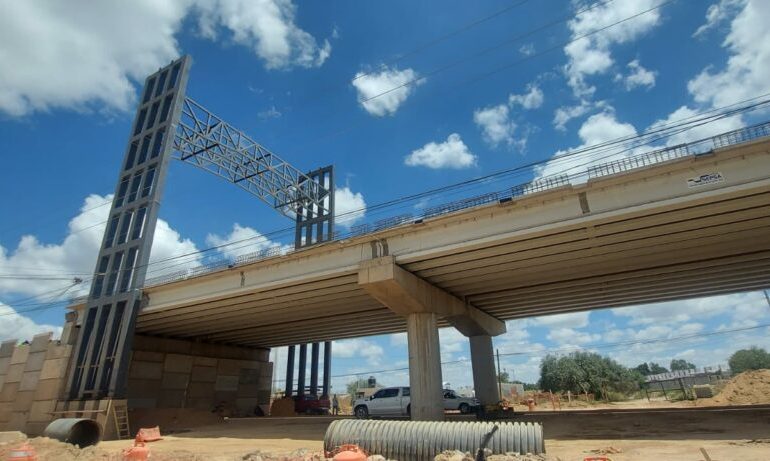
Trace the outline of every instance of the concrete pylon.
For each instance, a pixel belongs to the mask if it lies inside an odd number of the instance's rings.
[[[441,364],[440,363],[440,347],[436,313],[414,313],[407,316],[407,327],[409,358],[410,386],[411,393],[410,402],[411,419],[418,421],[439,421],[444,419]]]
[[[482,405],[496,405],[500,400],[499,389],[496,382],[496,367],[495,367],[492,337],[488,335],[469,336],[474,388],[476,397]]]
[[[411,399],[411,416],[413,420],[440,420],[444,418],[439,342],[437,319],[442,317],[466,336],[493,336],[506,332],[505,323],[470,304],[435,286],[398,266],[393,256],[386,256],[361,263],[358,276],[358,284],[373,297],[397,314],[406,317],[409,348]],[[492,369],[494,383],[494,365]]]

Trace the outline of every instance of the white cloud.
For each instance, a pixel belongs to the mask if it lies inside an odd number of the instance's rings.
[[[418,85],[424,83],[425,79],[418,79],[418,74],[411,68],[401,70],[384,67],[382,71],[369,73],[359,72],[351,82],[356,89],[359,103],[371,115],[378,116],[393,115],[412,93]]]
[[[764,295],[760,292],[750,292],[702,298],[642,305],[612,309],[613,316],[628,317],[630,325],[642,325],[661,324],[672,325],[699,320],[700,321],[727,314],[735,319],[758,317],[766,313],[767,305]]]
[[[550,328],[583,328],[589,325],[591,311],[582,311],[580,312],[558,314],[543,316],[532,319],[532,324],[539,326],[546,326]]]
[[[526,147],[529,131],[527,128],[517,136],[517,123],[511,120],[511,112],[516,106],[520,106],[524,109],[535,109],[542,105],[544,98],[543,93],[536,84],[528,84],[526,93],[520,94],[510,94],[507,103],[474,110],[473,118],[474,122],[482,131],[482,136],[485,142],[494,149],[501,144],[522,150]]]
[[[594,93],[595,88],[586,83],[585,77],[603,73],[609,70],[613,63],[610,49],[612,45],[626,43],[638,38],[660,23],[660,14],[658,9],[647,13],[590,36],[570,43],[564,49],[569,61],[564,69],[568,78],[568,82],[576,96],[587,97]],[[630,17],[655,6],[658,2],[654,0],[638,0],[636,1],[617,1],[597,6],[577,16],[568,23],[573,39]],[[580,4],[582,9],[586,4]]]
[[[552,160],[545,164],[537,167],[536,172],[536,177],[542,177],[559,174],[580,174],[592,166],[639,153],[639,149],[613,154],[601,153],[601,155],[582,155],[564,156],[571,152],[619,138],[637,135],[636,129],[631,124],[619,122],[612,111],[607,110],[601,113],[593,115],[582,124],[578,132],[582,144],[574,148],[557,152]]]
[[[223,247],[216,250],[233,260],[238,256],[255,252],[280,245],[279,243],[272,241],[251,227],[245,226],[235,223],[230,234],[224,237],[211,233],[206,236],[206,245],[214,247]],[[282,253],[288,251],[293,247],[282,245]]]
[[[363,196],[360,192],[353,192],[349,187],[348,186],[335,188],[335,211],[336,217],[335,224],[348,227],[354,224],[363,218],[366,212],[366,203]]]
[[[99,206],[112,199],[112,195],[102,196],[93,193],[85,199],[80,213],[69,222],[67,235],[61,243],[42,243],[33,235],[24,235],[15,249],[11,251],[0,245],[0,273],[44,275],[63,274],[77,276],[87,280],[83,284],[67,292],[67,296],[86,294],[88,287],[88,281],[93,273],[109,210],[109,205]],[[158,220],[149,264],[175,256],[196,252],[197,248],[192,241],[183,238],[163,220]],[[1,279],[0,284],[0,293],[6,294],[10,293],[30,295],[46,294],[45,299],[70,285],[69,280]],[[148,266],[148,277],[162,275],[198,265],[200,260],[199,254],[181,259],[182,264],[172,261]]]
[[[763,0],[747,0],[743,8],[731,22],[730,31],[725,40],[724,45],[731,54],[724,69],[716,72],[710,65],[688,83],[688,89],[693,96],[696,102],[714,107],[721,107],[770,92],[770,29],[765,18],[770,17],[770,2]]]
[[[229,32],[233,41],[242,45],[252,48],[257,56],[264,60],[267,68],[279,69],[297,66],[309,68],[321,66],[331,53],[331,46],[327,39],[320,46],[315,38],[295,25],[296,7],[290,0],[194,0],[195,8],[199,11],[198,22],[201,34],[209,39],[216,39],[217,29],[222,28]]]
[[[475,166],[477,158],[469,149],[462,140],[459,134],[453,133],[448,136],[447,140],[441,143],[431,142],[419,149],[413,151],[410,155],[406,156],[404,161],[407,166],[424,166],[434,169],[446,168],[459,169]]]
[[[567,344],[584,345],[598,341],[601,339],[601,335],[582,331],[578,331],[572,328],[564,327],[560,328],[551,329],[547,335],[548,339],[562,345]]]
[[[513,106],[516,105],[520,105],[525,109],[534,109],[538,108],[543,104],[544,98],[542,90],[536,85],[530,84],[527,88],[527,92],[519,95],[513,94],[509,95],[509,105]]]
[[[582,116],[589,112],[594,107],[589,101],[582,99],[580,103],[576,105],[559,107],[555,112],[553,122],[556,129],[562,131],[566,130],[566,124],[571,120]]]
[[[10,306],[0,302],[0,341],[4,341],[14,339],[21,341],[26,340],[30,340],[37,334],[48,332],[53,332],[55,339],[61,335],[62,328],[58,326],[43,324],[38,324],[28,317],[21,314]]]
[[[380,365],[385,353],[384,349],[374,342],[364,339],[357,338],[353,339],[348,339],[334,342],[332,349],[332,357],[347,358],[354,358],[358,357],[365,358],[368,364],[374,366]]]
[[[630,73],[624,76],[619,74],[616,78],[618,80],[622,80],[627,91],[629,91],[640,87],[651,88],[655,86],[657,73],[656,71],[651,71],[643,67],[637,58],[627,64]]]
[[[694,127],[686,131],[674,135],[666,139],[666,145],[676,145],[695,141],[740,128],[744,125],[740,116],[732,116],[730,117],[714,120],[709,123]],[[681,106],[666,118],[658,120],[650,126],[650,130],[666,125],[672,124],[683,120],[696,118],[700,113],[686,106]]]
[[[517,124],[509,119],[509,109],[506,105],[502,104],[501,105],[478,109],[474,112],[473,117],[475,124],[482,130],[482,134],[484,141],[494,148],[502,143],[510,146],[516,143],[515,133]]]
[[[123,2],[94,2],[75,0],[64,3],[32,0],[6,3],[0,16],[0,95],[0,111],[15,116],[58,108],[84,110],[93,107],[124,111],[131,109],[135,99],[134,82],[142,82],[145,77],[181,54],[176,37],[188,16],[197,16],[203,36],[214,39],[218,29],[226,29],[235,43],[250,47],[268,68],[313,67],[322,64],[330,52],[329,42],[320,47],[314,38],[294,24],[296,8],[290,0],[182,0]]]
[[[271,106],[271,107],[262,111],[258,112],[258,117],[262,120],[274,119],[279,118],[283,115],[281,112],[277,110],[275,106]]]
[[[530,56],[534,54],[536,50],[535,49],[534,44],[530,43],[528,43],[523,45],[519,48],[519,52],[525,56]]]
[[[693,33],[693,37],[698,37],[715,28],[728,19],[734,16],[737,9],[745,4],[745,0],[720,0],[719,3],[714,4],[709,7],[706,14],[706,22],[702,25]]]

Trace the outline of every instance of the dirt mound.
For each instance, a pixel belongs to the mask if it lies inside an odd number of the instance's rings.
[[[517,453],[495,454],[491,454],[487,453],[486,459],[490,461],[548,461],[556,459],[545,455],[528,454],[522,455]],[[475,461],[475,454],[464,452],[457,450],[447,450],[435,456],[434,461]]]
[[[280,399],[274,400],[270,409],[270,416],[295,416],[294,408],[295,406],[293,399],[287,398]]]
[[[212,425],[223,423],[223,418],[218,414],[210,411],[190,409],[166,408],[139,408],[130,410],[129,414],[132,430],[135,436],[135,431],[143,427],[147,428],[158,426],[160,427],[161,434],[166,434],[184,432],[196,427]]]
[[[763,370],[747,371],[740,374],[730,379],[720,393],[713,398],[698,400],[698,404],[713,405],[733,405],[756,404],[765,404],[770,403],[770,370],[764,368]]]

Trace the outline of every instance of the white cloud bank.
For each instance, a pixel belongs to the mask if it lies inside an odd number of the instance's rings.
[[[345,227],[349,227],[364,218],[367,207],[364,197],[360,192],[353,192],[348,186],[343,187],[337,187],[335,191],[335,224]]]
[[[31,340],[33,336],[41,333],[50,332],[54,332],[54,337],[59,337],[63,327],[45,324],[38,324],[29,318],[21,314],[10,306],[0,302],[0,341],[4,341],[14,339],[21,341],[26,340]]]
[[[371,115],[380,117],[388,115],[393,115],[414,91],[416,87],[424,83],[424,79],[418,79],[418,74],[411,68],[401,70],[385,67],[379,72],[366,73],[362,72],[357,73],[351,83],[356,88],[359,104]]]
[[[92,194],[86,198],[79,214],[68,223],[68,234],[61,243],[44,243],[32,234],[23,236],[15,249],[10,251],[0,244],[0,273],[42,275],[73,274],[85,279],[83,284],[67,292],[67,295],[87,294],[88,281],[92,276],[110,208],[109,204],[99,206],[112,200],[112,195],[103,196]],[[196,252],[197,248],[191,240],[184,238],[165,221],[158,219],[149,264],[175,256]],[[19,278],[21,279],[0,279],[0,295],[12,293],[27,295],[54,294],[59,290],[63,290],[72,283],[67,280],[40,280]],[[198,265],[200,260],[200,256],[185,257],[181,264],[173,261],[148,267],[148,278],[173,272]]]
[[[564,69],[569,83],[576,96],[583,97],[592,95],[596,89],[585,82],[586,77],[607,72],[614,63],[611,53],[611,46],[615,44],[623,44],[637,39],[662,22],[659,10],[658,9],[621,23],[588,37],[577,40],[565,46],[564,51],[568,58],[568,62]],[[619,0],[595,7],[577,16],[568,23],[573,38],[579,37],[628,18],[656,6],[659,2],[655,0]],[[585,8],[586,4],[581,4],[581,9]]]
[[[321,45],[310,35],[295,24],[296,6],[289,0],[142,0],[134,2],[93,2],[82,0],[63,2],[29,0],[16,2],[5,2],[0,17],[0,111],[13,116],[23,116],[33,112],[62,108],[84,110],[94,107],[122,111],[130,110],[135,100],[134,82],[140,82],[149,74],[182,54],[176,38],[188,16],[197,19],[200,35],[213,40],[224,31],[233,42],[251,48],[268,69],[320,66],[329,56],[331,48],[327,40]]]
[[[431,142],[419,149],[415,150],[409,155],[405,157],[404,163],[408,166],[424,166],[433,169],[449,168],[452,169],[461,169],[475,166],[477,158],[469,149],[458,133],[452,133],[447,137],[446,141],[439,143]]]

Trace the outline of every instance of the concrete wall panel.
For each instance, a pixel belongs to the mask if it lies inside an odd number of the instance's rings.
[[[217,375],[217,368],[213,367],[205,366],[193,366],[191,373],[191,382],[215,382]]]
[[[154,379],[158,380],[162,379],[163,371],[163,363],[157,362],[149,362],[133,361],[130,367],[129,378],[144,379]]]
[[[23,374],[22,377],[19,388],[19,391],[33,391],[36,389],[39,379],[40,371],[28,371]]]
[[[190,380],[190,375],[187,373],[172,373],[166,372],[163,376],[161,383],[161,389],[166,390],[184,390],[188,387]]]
[[[168,354],[165,359],[164,364],[164,372],[184,373],[188,373],[192,370],[193,362],[193,357],[189,355],[172,354]]]

